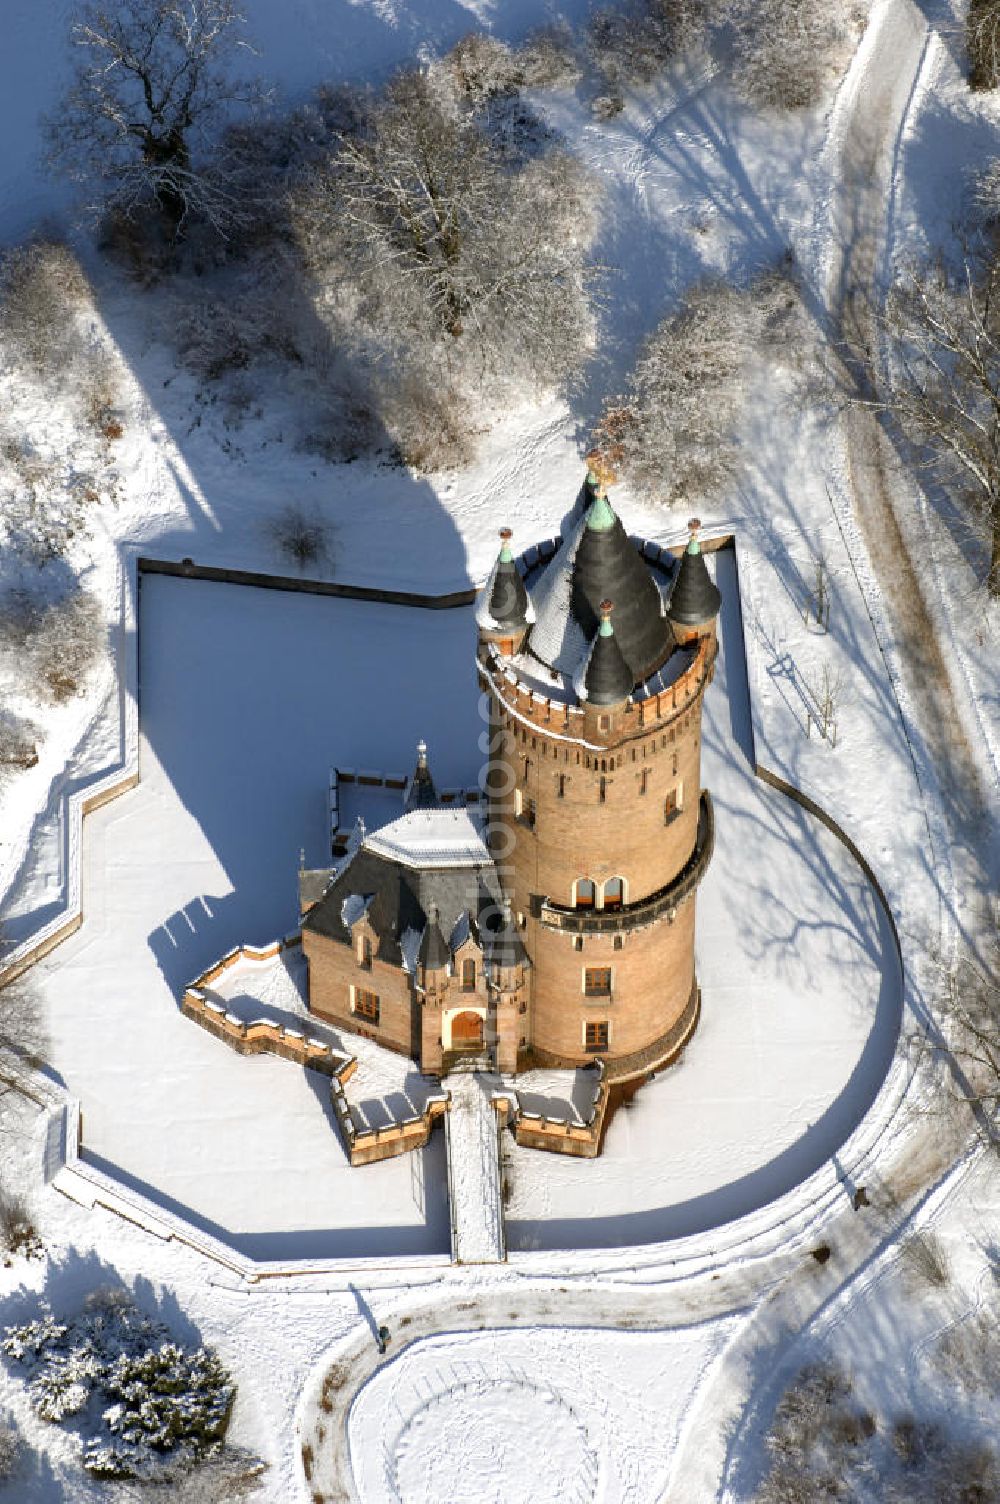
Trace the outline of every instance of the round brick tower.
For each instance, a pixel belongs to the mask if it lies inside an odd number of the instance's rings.
[[[612,1075],[627,1080],[669,1060],[694,1030],[700,1005],[694,963],[695,892],[712,856],[712,802],[700,782],[701,709],[716,654],[715,624],[720,601],[697,542],[697,523],[681,562],[668,569],[647,560],[661,550],[630,541],[597,479],[590,474],[579,501],[566,520],[562,537],[514,562],[508,537],[478,605],[480,683],[488,702],[489,740],[485,780],[490,850],[531,964],[530,994],[520,1030],[521,1063],[580,1064],[601,1055]]]

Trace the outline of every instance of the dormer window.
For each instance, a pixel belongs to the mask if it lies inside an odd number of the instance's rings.
[[[370,937],[366,935],[362,935],[359,939],[358,948],[358,961],[360,966],[368,971],[372,968],[373,958],[373,947]]]

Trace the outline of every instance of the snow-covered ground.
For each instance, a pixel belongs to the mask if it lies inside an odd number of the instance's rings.
[[[261,1258],[448,1250],[443,1141],[438,1134],[421,1154],[351,1172],[339,1140],[325,1080],[268,1057],[242,1059],[182,1017],[177,1003],[185,984],[235,944],[283,934],[296,926],[299,850],[314,867],[328,860],[327,782],[331,761],[408,766],[417,737],[446,722],[451,736],[439,744],[434,771],[446,783],[460,781],[473,761],[478,721],[468,613],[405,612],[334,600],[150,576],[141,589],[142,702],[139,788],[88,817],[84,852],[87,916],[83,928],[38,969],[50,1013],[54,1060],[68,1089],[84,1101],[84,1154]]]
[[[438,1504],[448,1499],[506,1504],[656,1504],[663,1496],[685,1407],[673,1377],[682,1368],[693,1390],[709,1371],[734,1323],[722,1321],[666,1333],[639,1332],[625,1335],[582,1329],[460,1333],[417,1341],[399,1361],[379,1370],[358,1393],[349,1416],[349,1447],[355,1482],[363,1504]]]

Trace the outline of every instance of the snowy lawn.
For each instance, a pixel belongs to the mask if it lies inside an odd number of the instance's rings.
[[[348,1434],[353,1477],[362,1504],[441,1504],[441,1500],[485,1501],[500,1504],[652,1504],[663,1497],[689,1393],[704,1380],[735,1322],[722,1321],[670,1332],[624,1334],[581,1329],[458,1333],[422,1339],[377,1372],[358,1394],[351,1409]],[[686,1389],[680,1393],[674,1376],[683,1367]]]
[[[901,979],[888,919],[862,871],[841,843],[811,816],[754,777],[750,761],[748,695],[733,555],[716,555],[722,598],[721,648],[716,677],[705,698],[703,780],[716,802],[717,851],[698,897],[697,963],[702,992],[702,1022],[678,1065],[664,1072],[611,1120],[602,1157],[594,1162],[538,1153],[506,1142],[513,1193],[508,1209],[508,1241],[510,1248],[601,1246],[656,1241],[700,1231],[742,1215],[783,1194],[830,1159],[869,1109],[893,1058],[901,1011]]]
[[[236,943],[267,939],[296,926],[298,850],[315,866],[328,858],[326,800],[329,763],[409,767],[418,735],[429,739],[435,775],[452,784],[476,766],[477,706],[469,613],[402,612],[313,597],[148,577],[142,587],[142,778],[138,789],[90,817],[84,846],[86,923],[38,972],[51,1012],[54,1061],[69,1089],[83,1100],[85,1153],[258,1258],[445,1252],[448,1245],[443,1136],[437,1134],[423,1153],[352,1172],[342,1152],[324,1079],[269,1058],[242,1059],[179,1015],[178,999],[185,983]]]

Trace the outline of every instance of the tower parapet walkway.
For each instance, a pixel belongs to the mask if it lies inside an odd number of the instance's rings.
[[[501,1084],[497,1076],[457,1070],[444,1083],[450,1094],[450,1107],[445,1117],[448,1185],[451,1214],[451,1246],[454,1263],[500,1263],[507,1258],[500,1174],[500,1121],[492,1097]]]

